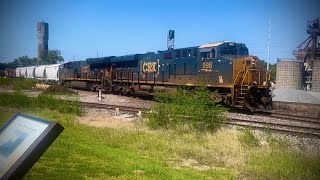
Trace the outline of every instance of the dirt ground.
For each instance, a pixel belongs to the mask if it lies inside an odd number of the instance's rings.
[[[77,121],[81,124],[97,127],[119,128],[132,128],[138,119],[137,115],[132,114],[122,113],[120,111],[120,115],[118,116],[115,115],[115,111],[106,110],[102,109],[90,109],[86,108],[83,116],[78,117]]]

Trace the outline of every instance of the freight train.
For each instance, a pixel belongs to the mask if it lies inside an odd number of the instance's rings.
[[[61,84],[72,87],[81,87],[94,90],[99,89],[108,92],[119,92],[125,94],[153,94],[158,91],[165,92],[174,91],[178,85],[191,88],[198,86],[202,81],[209,90],[214,91],[215,101],[221,103],[234,107],[247,109],[251,111],[267,111],[271,105],[271,99],[268,82],[269,76],[268,72],[264,68],[264,63],[255,56],[249,56],[248,48],[242,43],[230,42],[222,41],[193,47],[174,49],[169,49],[164,51],[150,52],[143,54],[136,54],[120,56],[112,56],[97,58],[90,58],[85,61],[77,61],[60,64],[56,76]],[[23,72],[28,70],[26,67]],[[19,72],[17,67],[16,73]],[[22,71],[20,69],[20,77]]]

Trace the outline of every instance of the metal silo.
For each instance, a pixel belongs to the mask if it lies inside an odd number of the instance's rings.
[[[303,73],[304,67],[303,62],[297,60],[287,59],[282,59],[278,58],[277,64],[276,79],[276,88],[281,88],[297,90],[301,90],[303,85]]]
[[[320,92],[320,60],[314,60],[313,63],[312,81],[312,84],[311,91]]]

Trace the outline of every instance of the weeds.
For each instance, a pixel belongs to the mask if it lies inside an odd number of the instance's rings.
[[[258,147],[260,145],[259,140],[255,137],[250,129],[241,129],[242,132],[239,137],[240,142],[245,146],[250,147]]]
[[[282,148],[286,148],[290,146],[289,141],[286,139],[282,139],[274,137],[271,133],[267,133],[266,138],[266,140],[271,147],[277,149]]]
[[[20,92],[16,92],[14,93],[0,93],[0,102],[1,106],[5,107],[9,107],[23,109],[31,109],[35,108],[42,109],[44,108],[60,112],[61,113],[66,113],[78,115],[81,115],[82,111],[81,107],[80,106],[80,102],[77,100],[64,101],[53,96],[49,95],[40,95],[36,98],[29,97],[25,95]]]
[[[11,85],[11,79],[6,77],[0,77],[0,85],[3,86]]]
[[[162,128],[174,128],[182,128],[185,130],[189,130],[194,129],[200,131],[214,131],[218,127],[219,127],[225,118],[223,114],[225,110],[222,106],[215,104],[213,100],[210,97],[212,96],[212,92],[208,91],[205,87],[200,86],[192,90],[187,90],[183,88],[178,88],[177,92],[172,94],[162,93],[157,93],[155,97],[157,102],[155,104],[152,109],[152,112],[148,114],[148,118],[147,125],[153,129]]]
[[[41,93],[45,94],[49,94],[58,95],[56,94],[61,95],[66,95],[75,94],[77,93],[63,86],[61,86],[57,84],[54,84],[49,87],[45,89],[46,90]]]
[[[41,94],[36,98],[35,102],[35,106],[41,108],[41,107],[45,107],[52,110],[56,110],[62,113],[68,113],[77,115],[81,115],[81,111],[80,104],[79,100],[69,100],[67,101],[59,99],[51,95],[45,95]]]
[[[31,89],[35,87],[36,83],[36,81],[32,79],[15,78],[12,78],[0,77],[0,85],[3,86],[12,86],[14,90],[21,91],[19,90]]]
[[[249,159],[248,166],[248,179],[319,179],[320,175],[320,168],[319,164],[320,160],[319,156],[312,157],[302,153],[291,151],[284,149],[279,150],[273,150],[270,152],[265,152],[262,154],[258,154],[253,156]]]

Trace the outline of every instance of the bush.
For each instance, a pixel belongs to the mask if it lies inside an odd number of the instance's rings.
[[[57,84],[54,84],[49,87],[45,89],[46,90],[41,93],[46,94],[52,94],[56,95],[57,94],[64,95],[77,94],[77,93],[67,88],[68,87],[61,86]]]
[[[162,93],[157,93],[155,96],[156,102],[152,108],[152,110],[147,116],[148,119],[147,124],[150,127],[154,129],[161,128],[178,128],[182,127],[185,129],[190,130],[195,129],[201,131],[213,131],[220,126],[223,121],[225,117],[223,113],[226,110],[221,106],[216,104],[210,97],[212,97],[212,92],[208,91],[205,87],[200,86],[192,90],[188,90],[185,88],[178,88],[177,92],[172,94]]]

